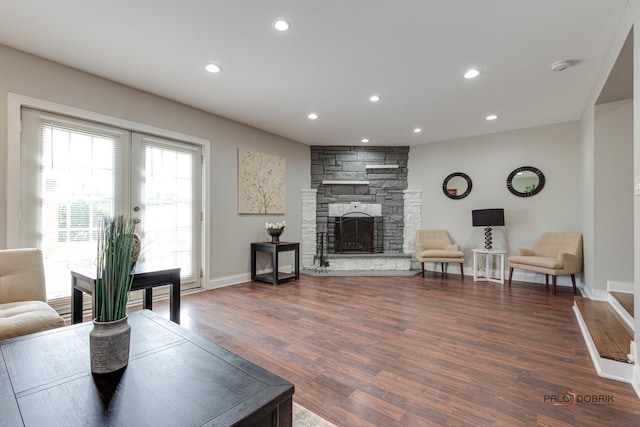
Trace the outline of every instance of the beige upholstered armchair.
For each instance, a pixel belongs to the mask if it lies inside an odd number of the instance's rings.
[[[46,303],[45,281],[42,254],[39,249],[16,249],[12,250],[0,250],[0,340],[64,326],[64,321],[53,308]]]
[[[423,278],[425,273],[424,264],[426,262],[441,263],[441,271],[445,275],[445,264],[452,263],[458,263],[460,266],[461,279],[464,279],[463,268],[464,258],[464,254],[460,249],[460,244],[453,244],[447,231],[445,230],[428,230],[422,229],[417,231],[416,242],[416,251],[415,256],[417,260],[421,262],[422,276]]]
[[[508,258],[509,266],[509,285],[511,285],[513,270],[517,268],[545,274],[545,280],[547,287],[549,275],[553,277],[553,293],[556,294],[557,275],[571,275],[574,293],[576,290],[575,273],[582,272],[583,260],[582,233],[567,233],[551,232],[543,234],[531,250],[521,248],[517,248],[517,255]]]

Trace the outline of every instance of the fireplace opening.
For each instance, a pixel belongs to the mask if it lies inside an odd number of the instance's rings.
[[[382,217],[374,217],[362,212],[352,212],[339,217],[333,217],[333,248],[335,253],[379,253],[383,252],[383,240]]]

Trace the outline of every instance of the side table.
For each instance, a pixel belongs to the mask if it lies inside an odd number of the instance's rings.
[[[285,242],[274,243],[268,242],[251,243],[251,279],[255,281],[261,281],[275,285],[282,282],[290,280],[297,280],[299,277],[299,243]],[[287,252],[293,250],[295,261],[295,269],[293,273],[279,273],[278,268],[279,263],[278,259],[281,252]],[[271,254],[273,270],[273,272],[264,274],[257,274],[256,267],[256,256],[257,252],[266,252]]]
[[[473,255],[473,267],[474,281],[487,281],[497,283],[504,284],[505,258],[506,251],[502,250],[484,249],[472,249]],[[498,273],[499,277],[491,277],[491,267],[496,264],[499,265]],[[481,270],[478,261],[478,255],[484,255],[484,270]],[[495,264],[496,259],[497,257],[497,261]]]
[[[152,310],[152,289],[158,286],[171,285],[170,300],[170,320],[178,324],[180,323],[180,268],[178,267],[156,265],[143,262],[138,262],[132,272],[133,278],[131,291],[139,290],[143,290],[143,308]],[[96,270],[71,269],[71,288],[72,294],[71,317],[73,325],[74,324],[83,322],[82,303],[82,292],[92,295],[94,295],[96,276]],[[92,303],[92,318],[95,318],[95,304]]]

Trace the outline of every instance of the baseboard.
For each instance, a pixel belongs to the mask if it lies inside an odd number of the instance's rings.
[[[631,382],[631,384],[637,395],[640,399],[640,366],[636,365],[634,368],[633,373],[633,378]]]
[[[234,275],[221,277],[209,280],[209,282],[205,284],[205,289],[214,289],[233,285],[242,283],[251,282],[251,272]],[[294,269],[293,265],[283,265],[278,268],[279,272],[284,273],[292,273]],[[274,270],[270,269],[261,269],[256,271],[256,274],[260,275],[261,274],[271,273]]]
[[[543,273],[539,273],[526,270],[514,269],[514,271],[512,279],[516,281],[521,281],[525,282],[534,283],[545,284],[545,276]],[[573,287],[570,275],[563,275],[561,276],[557,276],[557,286],[568,287]],[[576,274],[576,287],[582,283],[582,279],[581,274]],[[550,275],[549,280],[549,284],[551,287],[552,278]],[[509,278],[508,277],[508,268],[505,277]]]
[[[626,383],[631,383],[634,373],[635,365],[628,363],[614,361],[609,359],[605,359],[601,358],[601,370],[599,374],[601,377]]]
[[[577,286],[580,291],[581,295],[582,296],[586,298],[592,299],[592,289],[588,287],[584,284],[578,284],[578,286]]]
[[[609,292],[634,293],[634,289],[635,285],[631,283],[611,281],[607,281],[607,290],[592,289],[592,288],[583,285],[583,286],[578,285],[584,297],[595,300],[606,301],[610,301],[611,297]]]
[[[244,283],[251,281],[251,275],[248,271],[247,273],[245,273],[217,278],[209,280],[209,281],[205,286],[206,289],[214,289],[233,285],[237,284]]]
[[[512,280],[530,283],[546,284],[544,274],[532,272],[524,270],[514,270]],[[572,288],[573,286],[570,276],[557,276],[557,287],[567,287]],[[439,264],[429,263],[425,263],[425,271],[437,273],[441,272]],[[458,264],[446,264],[445,271],[454,274],[459,274],[459,269]],[[580,275],[576,279],[576,287],[589,293],[588,288],[583,284]],[[467,266],[463,268],[464,275],[473,277],[473,266]],[[499,270],[491,270],[491,277],[499,277]],[[421,270],[420,262],[414,263],[412,262],[412,268]],[[505,283],[508,283],[508,277],[509,271],[507,268],[504,275]],[[600,296],[600,299],[608,300],[608,294]],[[549,284],[551,287],[551,276]]]
[[[635,294],[635,283],[622,282],[612,281],[607,281],[607,287],[608,291],[613,292],[623,293],[630,294]]]
[[[515,269],[511,280],[533,283],[545,284],[545,278],[544,274],[525,270]],[[557,276],[557,286],[562,287],[573,287],[573,286],[570,276]],[[440,268],[439,263],[425,263],[425,271],[440,273]],[[457,264],[450,263],[446,265],[445,269],[448,273],[459,274],[459,268]],[[473,277],[473,266],[465,266],[463,269],[464,275]],[[576,287],[580,288],[581,287],[587,289],[582,282],[582,277],[579,273],[576,277]],[[420,262],[412,259],[411,264],[411,269],[420,270],[421,266]],[[499,277],[499,270],[492,270],[491,275],[493,277]],[[506,284],[508,280],[509,269],[507,268],[504,275]]]
[[[210,280],[205,289],[212,289],[247,282],[251,280],[250,272],[236,275],[227,276]],[[544,274],[514,270],[513,280],[534,283],[544,284]],[[557,286],[572,287],[572,283],[569,276],[558,276]],[[425,263],[425,271],[429,271],[439,273],[440,271],[439,265],[435,265],[430,263]],[[451,266],[447,265],[446,269],[447,273],[455,274],[459,274],[459,268],[457,264],[452,264]],[[293,271],[293,265],[284,265],[279,267],[279,272],[289,273]],[[464,275],[473,277],[473,267],[463,267]],[[608,292],[602,291],[606,294],[600,295],[595,299],[608,300]],[[587,293],[590,293],[588,288],[581,286],[581,281],[576,278],[578,286]],[[258,275],[271,272],[269,269],[257,271]],[[505,272],[505,283],[508,283],[508,269]],[[416,269],[420,269],[420,263],[412,263],[412,268],[415,264]],[[493,277],[497,277],[498,271],[493,271]]]
[[[611,300],[611,296],[609,292],[610,291],[595,289],[590,289],[589,296],[590,299],[602,301],[609,301]]]

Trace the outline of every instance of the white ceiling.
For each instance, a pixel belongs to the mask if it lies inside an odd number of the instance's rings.
[[[64,1],[0,0],[0,43],[310,145],[357,145],[362,138],[369,138],[372,145],[413,145],[579,119],[604,60],[627,0],[181,0],[68,0]],[[279,17],[293,23],[289,33],[276,33],[271,25]],[[549,65],[564,58],[574,65],[563,72],[552,72]],[[483,74],[475,80],[464,80],[461,75],[470,67],[482,68]],[[209,61],[220,64],[224,71],[216,75],[204,72],[203,65]],[[373,105],[367,98],[374,93],[382,95],[382,101]],[[493,112],[501,117],[490,123],[483,118]],[[312,110],[321,117],[314,122],[305,118]],[[424,130],[414,135],[415,126]]]

